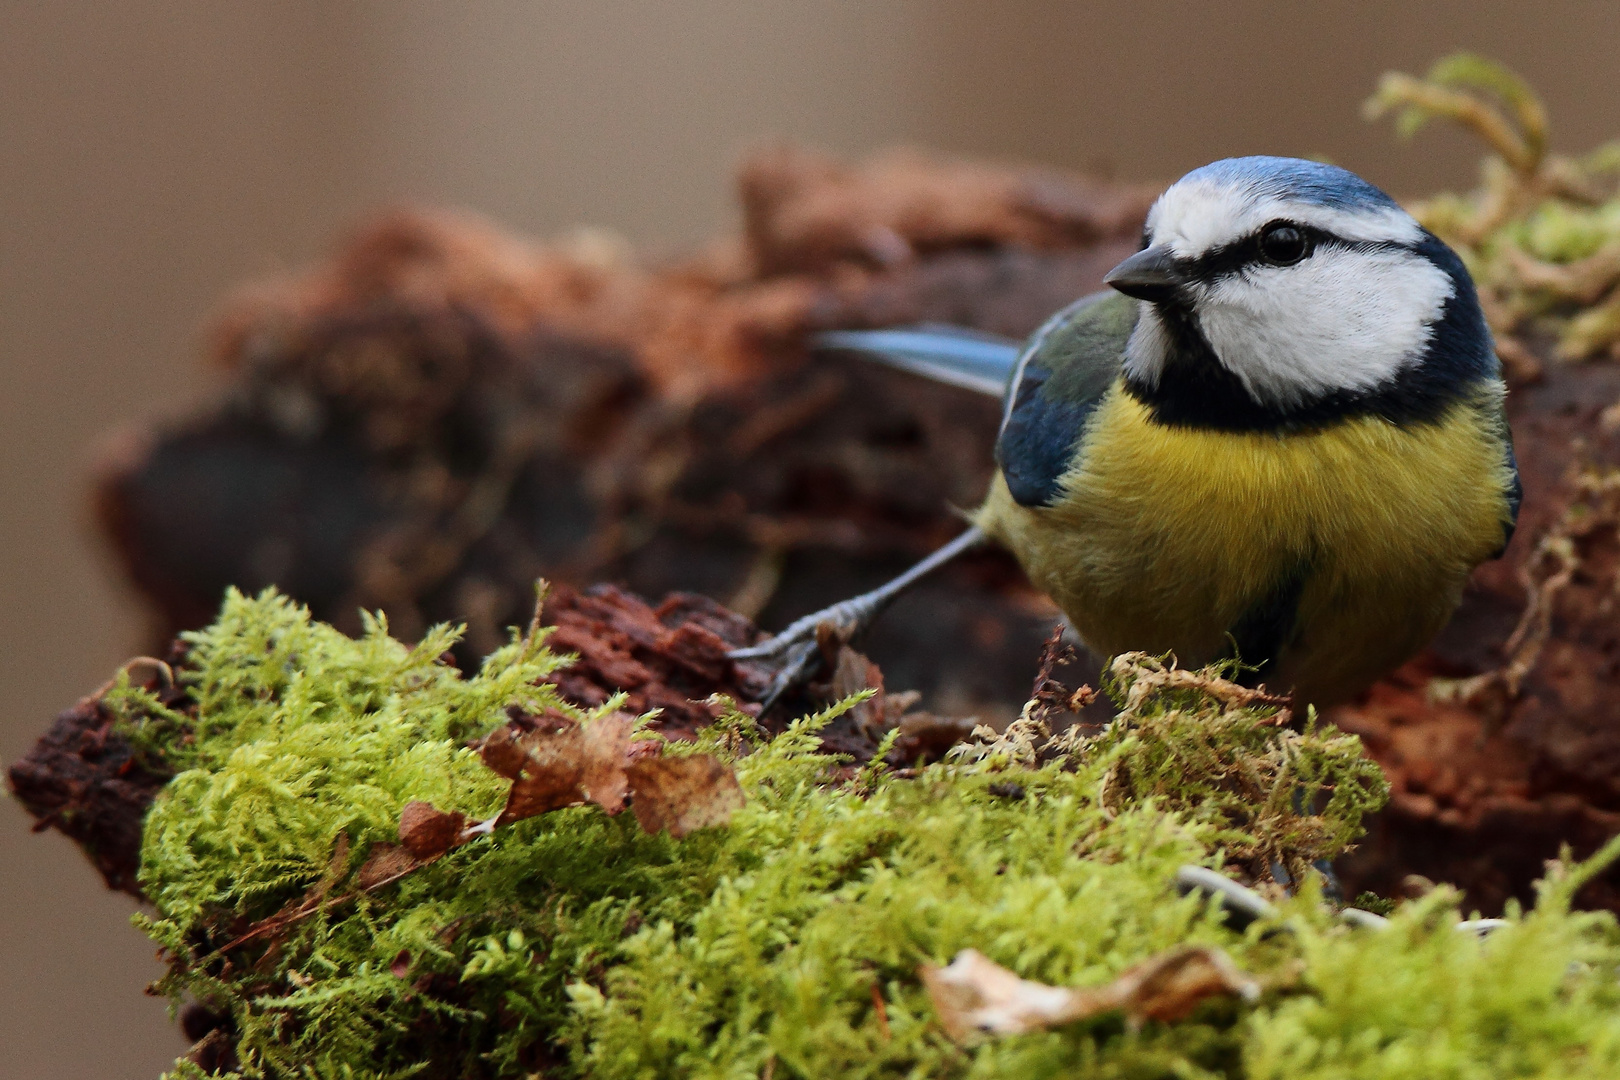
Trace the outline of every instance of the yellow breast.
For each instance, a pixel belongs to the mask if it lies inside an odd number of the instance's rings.
[[[1248,663],[1274,662],[1266,675],[1273,686],[1293,685],[1305,699],[1322,705],[1348,696],[1419,650],[1450,617],[1470,569],[1497,552],[1510,516],[1507,500],[1511,479],[1500,417],[1502,386],[1495,382],[1432,423],[1399,425],[1374,417],[1356,417],[1316,431],[1289,433],[1227,432],[1160,425],[1117,384],[1095,412],[1055,506],[1019,507],[998,475],[977,522],[1014,553],[1034,582],[1053,597],[1091,648],[1105,655],[1127,650],[1174,651],[1185,664],[1200,664],[1228,652],[1231,627],[1290,575],[1304,575],[1293,642],[1277,657],[1242,657]]]

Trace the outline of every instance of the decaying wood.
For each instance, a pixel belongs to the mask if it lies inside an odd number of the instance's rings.
[[[8,768],[7,777],[12,794],[35,818],[35,832],[54,827],[75,841],[100,872],[108,887],[139,896],[138,873],[142,822],[147,808],[172,775],[159,764],[145,760],[115,729],[115,717],[102,700],[104,688],[63,711],[31,750]],[[184,690],[176,685],[170,665],[127,664],[132,684],[154,691],[169,708],[183,709],[187,703]],[[169,660],[178,661],[183,654],[175,650]]]

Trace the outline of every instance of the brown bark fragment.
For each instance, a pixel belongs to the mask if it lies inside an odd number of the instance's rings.
[[[146,809],[172,773],[161,764],[143,756],[114,729],[115,718],[100,699],[99,691],[64,711],[28,753],[9,767],[6,777],[12,794],[36,819],[34,829],[55,828],[77,842],[111,888],[139,896],[138,874],[142,823]],[[129,664],[131,684],[153,690],[169,708],[184,709],[189,701],[175,684],[171,664]],[[183,656],[177,644],[169,659],[177,663]]]

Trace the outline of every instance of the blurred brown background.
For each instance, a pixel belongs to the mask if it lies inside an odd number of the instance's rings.
[[[1410,147],[1358,119],[1357,107],[1383,69],[1421,70],[1443,52],[1464,47],[1496,56],[1528,77],[1550,104],[1556,149],[1575,151],[1620,134],[1620,87],[1613,72],[1620,6],[1610,3],[1135,3],[771,0],[492,2],[33,3],[0,3],[0,503],[0,760],[14,760],[59,709],[99,683],[141,639],[141,617],[86,529],[82,477],[97,437],[122,422],[178,412],[211,390],[198,364],[200,330],[213,303],[236,282],[308,260],[368,207],[406,199],[471,207],[514,229],[548,236],[584,223],[612,227],[641,245],[677,249],[734,227],[729,171],[742,148],[780,136],[854,156],[896,142],[1165,180],[1215,157],[1254,152],[1326,155],[1401,195],[1471,183],[1478,150],[1454,132],[1426,132]],[[153,1078],[183,1046],[158,1003],[140,992],[158,970],[145,939],[126,925],[132,903],[109,893],[62,836],[30,837],[20,808],[0,806],[0,1074],[22,1078]]]

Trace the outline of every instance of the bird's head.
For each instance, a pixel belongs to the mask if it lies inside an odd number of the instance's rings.
[[[1145,303],[1126,350],[1126,384],[1165,421],[1240,428],[1261,428],[1323,422],[1355,410],[1379,412],[1396,419],[1432,413],[1455,396],[1459,386],[1496,374],[1497,362],[1472,283],[1456,255],[1376,187],[1340,167],[1295,159],[1247,156],[1219,161],[1187,174],[1160,197],[1146,220],[1143,249],[1109,272],[1107,284]]]

